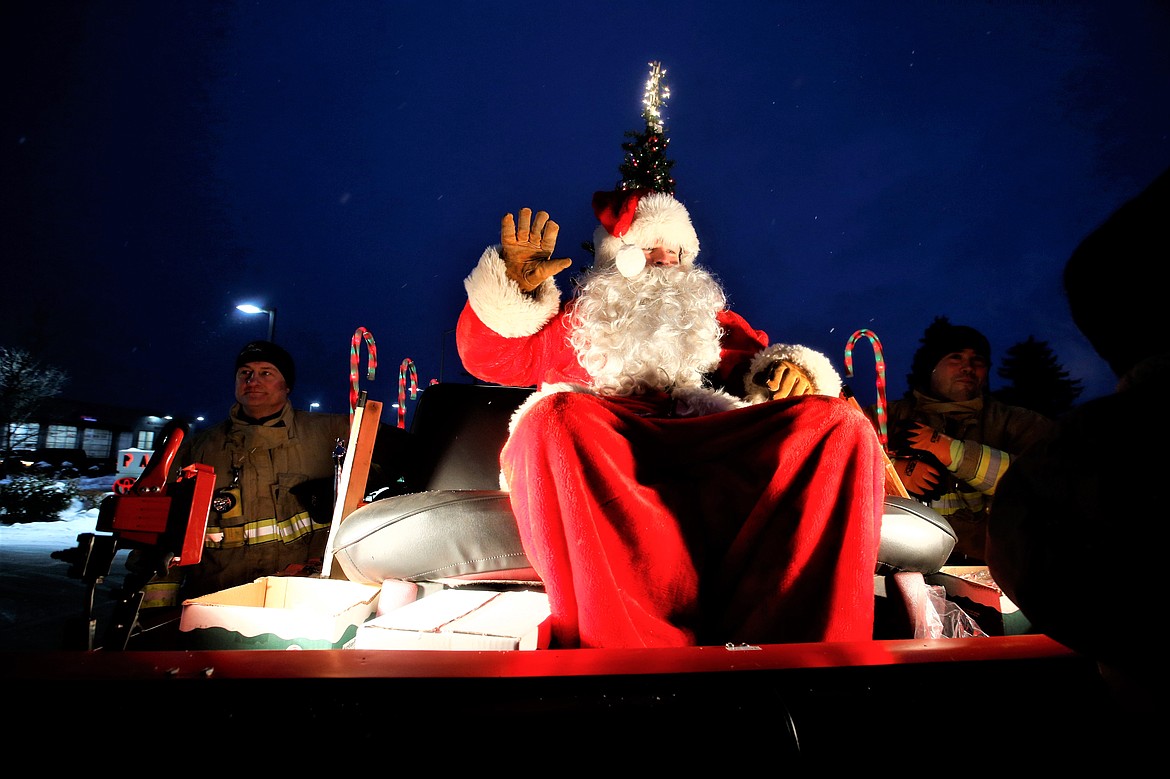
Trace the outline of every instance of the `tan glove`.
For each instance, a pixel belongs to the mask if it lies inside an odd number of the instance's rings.
[[[573,260],[567,258],[551,259],[560,225],[550,219],[546,211],[538,211],[533,220],[531,208],[521,208],[517,224],[511,212],[504,217],[501,224],[501,252],[507,276],[515,282],[523,292],[531,292],[541,285],[545,280],[570,266]]]
[[[813,391],[813,384],[807,372],[789,360],[777,360],[766,369],[757,373],[753,378],[755,384],[767,387],[771,393],[771,400],[775,400],[806,395]]]
[[[921,423],[916,423],[915,427],[909,432],[907,439],[909,444],[912,448],[930,453],[944,466],[950,467],[952,461],[951,454],[951,445],[954,439]]]

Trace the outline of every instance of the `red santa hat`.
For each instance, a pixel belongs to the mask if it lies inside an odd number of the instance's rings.
[[[671,194],[644,189],[595,192],[593,199],[593,210],[600,223],[594,233],[594,260],[598,268],[614,264],[625,277],[636,276],[646,264],[643,250],[659,246],[679,251],[681,265],[693,265],[699,250],[699,242],[686,208]]]
[[[644,250],[660,246],[678,251],[680,264],[687,266],[693,264],[699,250],[699,243],[686,208],[674,196],[674,179],[669,175],[674,162],[665,155],[669,140],[666,135],[662,114],[669,92],[664,80],[666,71],[659,62],[651,62],[643,100],[644,131],[625,133],[634,140],[623,143],[625,158],[619,170],[623,176],[615,190],[595,192],[592,201],[594,212],[600,223],[594,234],[594,260],[597,267],[613,265],[627,278],[637,275],[645,266]]]

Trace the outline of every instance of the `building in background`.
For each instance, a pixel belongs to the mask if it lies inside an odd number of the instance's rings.
[[[159,440],[159,434],[171,419],[144,410],[54,397],[45,399],[28,422],[12,426],[11,439],[15,462],[30,463],[44,462],[59,468],[67,462],[79,470],[97,473],[115,473],[121,453],[126,450],[152,451]]]

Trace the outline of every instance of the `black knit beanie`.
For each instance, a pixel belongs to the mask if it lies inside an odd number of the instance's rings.
[[[295,365],[292,357],[286,350],[274,343],[267,341],[254,341],[246,345],[240,352],[235,361],[235,370],[250,362],[268,362],[275,366],[281,373],[289,390],[293,389],[296,377]]]
[[[931,373],[943,357],[954,352],[971,349],[990,362],[991,356],[990,344],[986,337],[973,328],[961,325],[952,325],[945,316],[937,316],[920,340],[920,346],[914,356],[911,371],[907,376],[907,382],[911,390],[929,393]]]

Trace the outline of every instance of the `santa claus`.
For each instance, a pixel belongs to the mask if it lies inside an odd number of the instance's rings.
[[[563,302],[554,277],[572,265],[569,258],[553,258],[559,226],[544,213],[523,209],[502,219],[500,244],[488,247],[464,284],[469,298],[458,323],[457,340],[464,367],[482,381],[539,388],[514,417],[500,467],[529,559],[545,583],[553,614],[553,640],[560,647],[636,647],[705,644],[863,640],[873,637],[874,577],[884,493],[884,460],[872,427],[862,414],[839,396],[842,382],[827,358],[810,348],[769,342],[768,336],[729,309],[720,283],[696,263],[700,245],[685,206],[670,193],[622,189],[595,195],[594,265],[582,274],[576,296]]]

